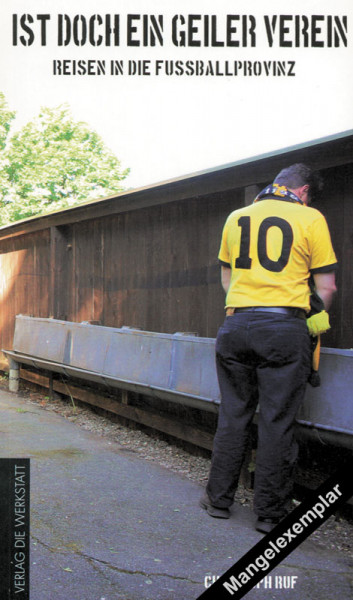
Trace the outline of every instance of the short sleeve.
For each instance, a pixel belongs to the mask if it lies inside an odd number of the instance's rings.
[[[228,221],[227,221],[224,226],[222,235],[221,244],[218,256],[219,262],[224,266],[229,267],[231,266],[230,261],[230,257],[228,245]]]

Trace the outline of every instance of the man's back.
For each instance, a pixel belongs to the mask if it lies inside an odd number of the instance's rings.
[[[224,228],[219,258],[222,263],[232,268],[232,278],[226,301],[227,307],[266,306],[292,306],[309,311],[309,293],[308,281],[310,274],[322,267],[337,262],[333,252],[329,233],[325,218],[318,210],[293,202],[278,199],[266,199],[235,211],[229,216]]]

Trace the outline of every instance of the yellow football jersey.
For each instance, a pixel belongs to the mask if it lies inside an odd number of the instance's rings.
[[[316,209],[294,202],[272,199],[265,199],[243,208],[236,210],[230,214],[224,227],[219,255],[220,263],[231,268],[231,281],[226,300],[226,307],[269,306],[291,306],[310,311],[310,292],[308,282],[311,273],[334,271],[337,263],[326,221],[323,215]]]

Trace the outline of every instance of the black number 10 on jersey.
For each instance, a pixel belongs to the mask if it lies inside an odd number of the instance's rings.
[[[264,218],[260,225],[257,234],[257,252],[259,261],[263,268],[269,271],[276,272],[281,272],[287,264],[289,259],[294,237],[291,225],[285,220],[275,216]],[[251,220],[251,216],[241,216],[238,221],[238,225],[241,229],[240,248],[240,252],[235,262],[236,269],[251,269],[252,259],[249,255],[250,253],[250,240]],[[277,260],[273,260],[268,256],[267,249],[267,239],[268,233],[271,227],[279,228],[282,234],[282,245],[280,255]]]

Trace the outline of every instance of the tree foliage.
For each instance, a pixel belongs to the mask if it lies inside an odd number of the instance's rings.
[[[12,121],[15,117],[15,112],[9,110],[4,94],[0,91],[0,150],[4,150],[6,144]]]
[[[67,105],[62,105],[55,108],[42,108],[38,116],[9,138],[11,123],[16,115],[8,109],[4,95],[0,93],[0,164],[1,168],[0,185],[1,196],[0,203],[0,225],[31,216],[66,208],[90,200],[112,195],[123,190],[121,183],[130,170],[122,170],[120,162],[114,154],[108,150],[100,136],[85,123],[74,120]]]

